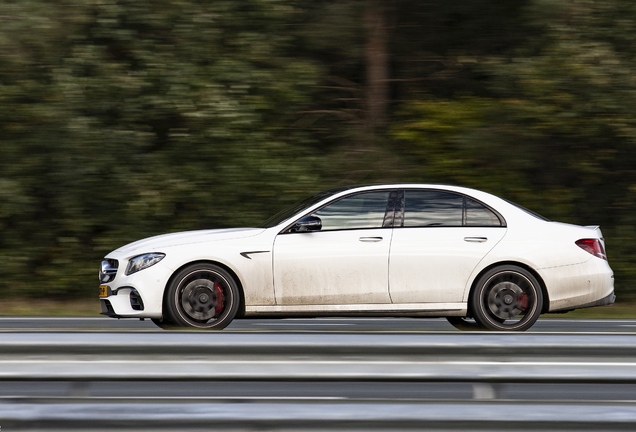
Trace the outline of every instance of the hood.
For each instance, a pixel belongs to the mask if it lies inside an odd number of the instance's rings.
[[[112,253],[131,255],[131,254],[151,252],[160,252],[162,248],[181,245],[206,242],[244,238],[254,236],[261,233],[266,230],[262,228],[233,228],[231,229],[217,229],[180,232],[156,236],[136,241],[117,249]]]

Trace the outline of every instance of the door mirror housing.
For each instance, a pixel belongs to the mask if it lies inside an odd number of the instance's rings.
[[[322,227],[322,222],[320,218],[313,215],[308,215],[310,216],[305,216],[300,219],[290,228],[289,232],[295,232],[299,233],[304,232],[320,231]]]

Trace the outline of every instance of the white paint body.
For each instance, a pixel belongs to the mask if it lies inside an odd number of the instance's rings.
[[[163,296],[173,274],[190,263],[203,261],[220,264],[234,274],[243,293],[245,315],[311,315],[466,316],[469,295],[474,283],[485,270],[502,263],[522,265],[535,273],[545,287],[548,297],[548,310],[566,310],[588,305],[611,295],[614,289],[613,273],[607,261],[594,256],[574,244],[582,238],[602,239],[599,227],[583,227],[541,220],[508,202],[485,192],[454,186],[405,184],[382,186],[364,186],[343,191],[321,201],[273,227],[207,230],[168,234],[137,241],[111,252],[106,258],[119,261],[119,269],[114,279],[107,284],[115,293],[101,300],[108,301],[117,317],[162,318]],[[505,227],[396,227],[296,233],[282,233],[294,222],[330,202],[364,190],[427,189],[455,192],[474,199],[497,211],[505,220]],[[155,265],[128,276],[124,272],[131,258],[150,252],[165,253],[165,258]],[[133,310],[129,294],[134,288],[142,297],[144,310]]]

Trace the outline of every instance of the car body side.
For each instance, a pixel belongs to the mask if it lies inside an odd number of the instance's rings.
[[[242,293],[242,314],[247,316],[276,314],[289,315],[346,315],[364,313],[380,315],[435,316],[465,316],[471,289],[482,274],[497,265],[512,264],[524,267],[533,273],[541,283],[544,291],[544,312],[574,309],[587,306],[613,295],[614,285],[613,273],[606,260],[595,257],[577,246],[574,242],[583,238],[603,238],[598,227],[585,227],[541,220],[507,201],[487,193],[462,187],[405,184],[361,187],[342,191],[314,205],[273,227],[220,230],[208,230],[158,236],[130,244],[110,253],[106,258],[119,260],[119,270],[114,280],[108,283],[112,294],[105,298],[113,308],[108,314],[112,316],[161,319],[163,312],[164,293],[173,276],[179,269],[196,262],[214,263],[224,268],[234,276]],[[459,227],[459,235],[471,236],[471,232],[497,232],[497,241],[469,273],[468,279],[460,286],[449,287],[446,294],[455,301],[431,303],[389,303],[381,306],[365,304],[364,298],[354,299],[343,305],[332,304],[324,306],[283,305],[276,291],[274,264],[275,243],[277,236],[290,235],[301,236],[307,233],[282,234],[288,227],[301,217],[312,214],[318,208],[348,195],[367,191],[410,188],[451,191],[475,199],[498,212],[505,220],[505,226],[483,228]],[[151,252],[165,253],[165,258],[151,268],[126,276],[124,270],[132,257]],[[143,299],[143,310],[136,310],[131,307],[130,294],[134,291]],[[403,228],[382,228],[387,234]],[[425,230],[443,230],[447,228],[419,228]]]

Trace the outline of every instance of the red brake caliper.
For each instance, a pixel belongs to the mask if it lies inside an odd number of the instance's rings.
[[[517,302],[517,306],[522,312],[526,310],[528,306],[528,297],[527,293],[523,293],[522,295],[518,297]]]
[[[217,283],[214,288],[215,289],[216,299],[216,316],[220,315],[223,310],[224,306],[224,296],[223,291],[220,285]]]

